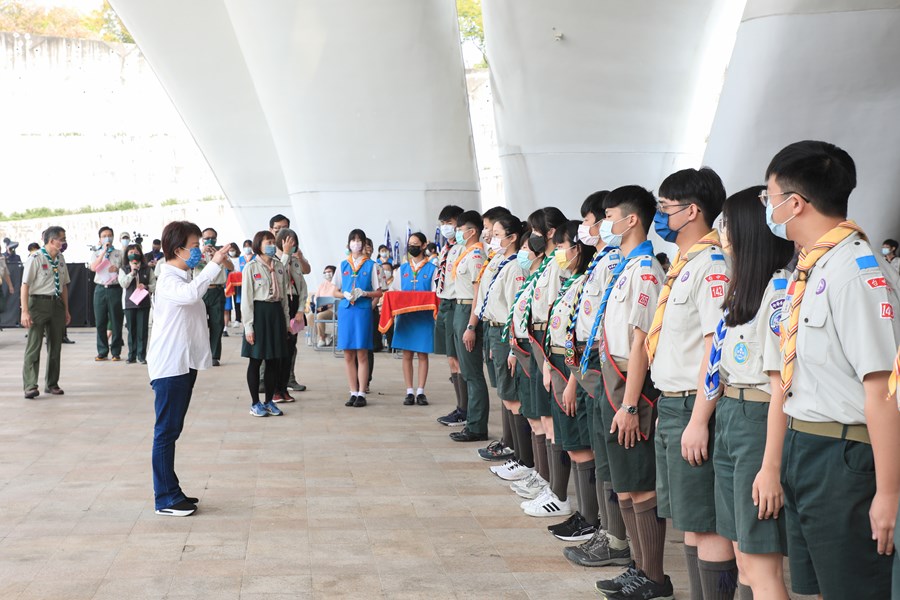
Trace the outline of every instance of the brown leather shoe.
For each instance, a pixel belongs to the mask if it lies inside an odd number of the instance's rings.
[[[30,389],[25,391],[23,396],[27,399],[33,399],[39,396],[40,392],[39,392],[38,388],[32,388]]]
[[[50,394],[55,395],[62,395],[65,393],[64,392],[61,388],[57,386],[52,386],[54,387],[47,388],[45,391]]]

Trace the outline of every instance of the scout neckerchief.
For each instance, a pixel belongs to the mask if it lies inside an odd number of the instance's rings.
[[[438,294],[444,291],[447,261],[449,253],[453,245],[449,243],[442,248],[438,269],[437,290]]]
[[[590,263],[586,272],[587,278],[585,284],[579,287],[574,302],[575,311],[566,330],[566,341],[565,346],[566,350],[565,359],[566,365],[573,366],[581,359],[577,355],[575,332],[577,325],[579,314],[578,308],[580,304],[586,286],[586,282],[590,279],[600,261],[614,250],[618,250],[618,246],[606,246],[604,249],[597,253]]]
[[[783,361],[781,375],[782,389],[786,399],[792,383],[796,353],[796,345],[799,320],[800,306],[802,302],[810,271],[821,257],[855,232],[860,234],[863,239],[867,239],[861,228],[852,221],[848,220],[841,223],[818,240],[811,250],[807,252],[805,248],[800,252],[798,264],[796,270],[797,274],[791,294],[791,301],[788,326],[781,329],[781,345]]]
[[[348,266],[350,267],[351,273],[351,281],[352,289],[357,287],[357,279],[359,272],[361,269],[369,259],[366,255],[362,255],[360,264],[357,267],[352,256],[348,256],[347,259]]]
[[[41,252],[47,259],[51,266],[54,278],[55,294],[57,297],[61,296],[61,287],[59,271],[59,254],[57,254],[57,258],[54,260],[46,250],[45,248],[41,248]]]
[[[508,341],[516,305],[523,293],[528,293],[526,300],[526,304],[523,328],[527,328],[533,295],[527,291],[533,282],[539,278],[553,257],[549,256],[544,258],[540,266],[526,278],[516,295],[508,314],[505,325],[501,334],[501,341]]]
[[[719,244],[718,230],[712,230],[691,247],[684,256],[678,254],[675,261],[667,274],[666,282],[662,287],[652,323],[645,342],[645,347],[651,364],[654,360],[668,299],[673,285],[683,269],[688,263],[707,247]]]
[[[564,282],[555,301],[552,304],[549,312],[549,316],[553,314],[558,304],[562,301],[569,290],[581,278],[580,284],[582,287],[586,279],[586,273],[574,273]],[[567,320],[565,324],[561,324],[565,330],[577,310],[577,305],[573,302],[570,307]],[[549,355],[550,342],[551,337],[548,331],[544,339],[544,344],[545,354]]]
[[[488,267],[492,259],[495,257],[496,253],[492,250],[488,250],[487,257],[485,261],[480,270],[476,279],[476,283],[480,283],[484,274]]]
[[[272,297],[274,302],[277,302],[281,300],[281,291],[278,285],[277,276],[275,270],[275,259],[270,257],[269,264],[262,262],[263,266],[267,269],[272,285]]]
[[[479,320],[483,320],[484,313],[486,309],[489,297],[492,290],[498,280],[503,269],[506,265],[516,258],[515,253],[512,256],[504,258],[499,265],[489,284],[488,288],[485,294],[478,316]]]
[[[479,241],[470,246],[464,250],[461,254],[456,260],[453,265],[451,273],[451,277],[455,280],[457,275],[457,271],[458,267],[468,254],[478,249],[483,251],[483,244]]]
[[[652,243],[648,240],[646,240],[635,248],[622,260],[617,264],[605,289],[593,324],[585,345],[586,352],[582,356],[580,360],[580,367],[582,374],[587,373],[590,354],[590,349],[597,338],[597,334],[607,306],[609,298],[620,276],[625,270],[630,262],[634,259],[641,256],[653,256],[653,248]]]
[[[422,258],[424,259],[415,266],[412,261],[408,261],[407,264],[409,268],[412,273],[412,279],[413,289],[415,289],[415,286],[418,280],[418,275],[422,267],[428,262],[428,258]]]

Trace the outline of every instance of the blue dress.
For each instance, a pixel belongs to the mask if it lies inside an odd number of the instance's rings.
[[[392,344],[392,348],[400,349],[420,353],[434,353],[434,331],[435,323],[433,311],[421,311],[395,316],[394,333]],[[401,265],[400,270],[400,283],[401,291],[432,291],[433,279],[438,267],[430,262],[426,262],[416,275],[408,263]]]
[[[338,329],[337,349],[342,350],[371,350],[373,346],[373,311],[371,298],[360,298],[353,304],[344,298],[339,302],[337,311]],[[372,286],[373,270],[377,266],[373,260],[367,259],[360,267],[358,272],[354,273],[349,261],[344,259],[341,264],[341,292],[348,292],[355,288],[368,292],[374,291]]]

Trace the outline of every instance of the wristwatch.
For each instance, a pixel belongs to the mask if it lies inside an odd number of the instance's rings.
[[[638,409],[636,406],[626,405],[623,404],[620,408],[620,410],[624,410],[625,411],[630,415],[637,415],[638,413]]]
[[[477,328],[475,326],[471,324],[467,324],[466,329],[468,331],[473,331]]]

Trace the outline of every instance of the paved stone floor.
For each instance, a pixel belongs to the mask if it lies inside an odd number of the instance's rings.
[[[303,346],[297,375],[310,388],[285,407],[284,418],[251,418],[238,337],[224,339],[223,366],[200,374],[177,453],[177,469],[185,492],[201,497],[200,510],[190,518],[167,518],[154,515],[150,469],[153,405],[145,366],[94,362],[93,330],[70,330],[75,345],[63,345],[62,397],[44,395],[29,402],[21,394],[22,329],[0,332],[0,506],[0,599],[184,599],[405,598],[594,598],[593,581],[618,573],[616,569],[584,569],[569,564],[561,555],[563,544],[545,532],[550,520],[524,516],[515,497],[474,454],[478,445],[453,443],[435,419],[453,407],[445,359],[432,359],[428,407],[403,407],[400,361],[378,353],[369,408],[344,408],[346,386],[342,360]],[[687,598],[680,535],[670,530],[666,561],[680,598]],[[497,401],[492,401],[492,433],[499,434]]]

